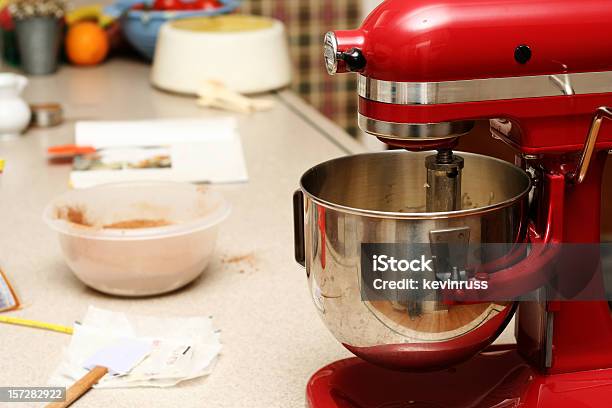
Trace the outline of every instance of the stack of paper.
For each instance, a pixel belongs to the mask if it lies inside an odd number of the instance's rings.
[[[151,342],[152,352],[126,375],[106,375],[96,387],[101,388],[160,387],[174,386],[180,382],[210,374],[221,349],[219,334],[213,328],[211,318],[194,317],[190,318],[160,318],[140,316],[131,316],[90,307],[82,323],[75,326],[75,330],[69,346],[64,352],[63,360],[52,376],[49,382],[52,386],[70,386],[87,372],[84,366],[87,359],[98,350],[109,346],[122,339],[137,339]]]
[[[71,175],[71,185],[76,188],[83,188],[111,182],[160,180],[171,181],[221,183],[243,182],[248,180],[240,136],[237,131],[236,121],[231,118],[218,119],[152,120],[144,121],[106,122],[77,122],[75,130],[75,142],[77,146],[94,148],[97,152],[76,157]]]

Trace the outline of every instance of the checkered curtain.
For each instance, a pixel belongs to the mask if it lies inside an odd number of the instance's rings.
[[[241,11],[247,14],[263,15],[276,18],[286,23],[294,68],[292,88],[311,104],[328,117],[354,135],[357,133],[356,115],[357,107],[356,79],[354,75],[341,75],[333,77],[328,76],[325,69],[322,46],[324,34],[329,30],[352,29],[360,25],[361,0],[244,0]]]

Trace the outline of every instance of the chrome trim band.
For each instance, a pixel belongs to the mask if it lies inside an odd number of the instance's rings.
[[[474,121],[462,121],[446,122],[426,124],[419,124],[388,122],[372,119],[359,113],[358,118],[359,127],[365,132],[386,139],[408,141],[421,141],[444,140],[453,139],[468,133],[474,128]]]
[[[377,102],[404,105],[422,105],[476,102],[525,98],[531,98],[570,95],[580,95],[612,92],[612,71],[599,72],[500,78],[436,82],[393,82],[374,79],[359,75],[359,95],[366,99]]]

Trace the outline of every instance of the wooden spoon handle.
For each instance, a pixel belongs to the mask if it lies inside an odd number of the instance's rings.
[[[66,392],[66,400],[61,402],[55,402],[47,405],[46,408],[64,408],[68,407],[83,395],[96,384],[97,384],[102,377],[108,373],[108,369],[100,366],[96,366],[84,376],[72,385]]]

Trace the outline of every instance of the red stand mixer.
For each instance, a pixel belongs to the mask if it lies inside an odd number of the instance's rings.
[[[427,180],[433,211],[452,215],[461,199],[461,170],[464,184],[480,175],[465,173],[476,166],[483,175],[487,170],[477,157],[452,152],[458,138],[468,134],[476,120],[490,120],[492,136],[516,149],[516,167],[531,172],[531,181],[518,181],[514,195],[526,201],[503,215],[505,220],[513,220],[528,210],[526,236],[532,242],[600,243],[601,183],[605,162],[612,145],[612,113],[605,107],[612,106],[612,3],[604,0],[388,0],[378,7],[358,30],[327,33],[325,40],[326,65],[330,74],[354,72],[359,75],[359,126],[388,144],[406,149],[383,156],[363,156],[373,164],[337,162],[313,169],[303,177],[302,192],[296,193],[296,258],[307,267],[315,304],[331,330],[351,351],[370,362],[357,358],[335,362],[315,373],[308,383],[307,402],[312,408],[353,407],[612,407],[612,320],[608,301],[562,301],[550,300],[496,304],[494,316],[440,341],[432,335],[416,342],[391,340],[391,333],[362,338],[367,347],[354,346],[343,333],[346,327],[365,327],[366,311],[353,318],[333,300],[349,296],[330,271],[341,256],[351,260],[355,251],[346,244],[349,234],[367,242],[367,231],[388,231],[388,227],[370,224],[374,201],[351,191],[352,185],[383,172],[389,177],[398,172],[399,167],[386,167],[390,161],[422,156],[423,164],[416,166],[417,180]],[[542,283],[537,270],[550,269],[551,273],[598,276],[599,259],[583,260],[533,251],[526,261],[490,277],[499,291],[534,290]],[[516,311],[516,346],[489,346]],[[387,189],[370,193],[392,197],[393,189],[412,176],[405,172]],[[331,215],[336,209],[364,217],[358,227],[349,218]],[[327,186],[335,173],[347,181],[333,192]],[[491,163],[491,174],[508,171],[506,178],[514,177],[513,170]],[[414,327],[416,313],[403,309],[405,325]],[[364,210],[356,210],[341,200],[358,200]],[[380,323],[383,307],[368,305]],[[532,183],[529,211],[524,183]],[[482,217],[478,222],[476,236],[484,237]],[[431,312],[448,320],[449,310]],[[423,150],[438,150],[437,155],[424,157]],[[392,226],[392,236],[398,237],[399,226]],[[396,372],[378,365],[404,369]],[[478,332],[479,340],[468,340]],[[444,228],[434,233],[448,233]]]

